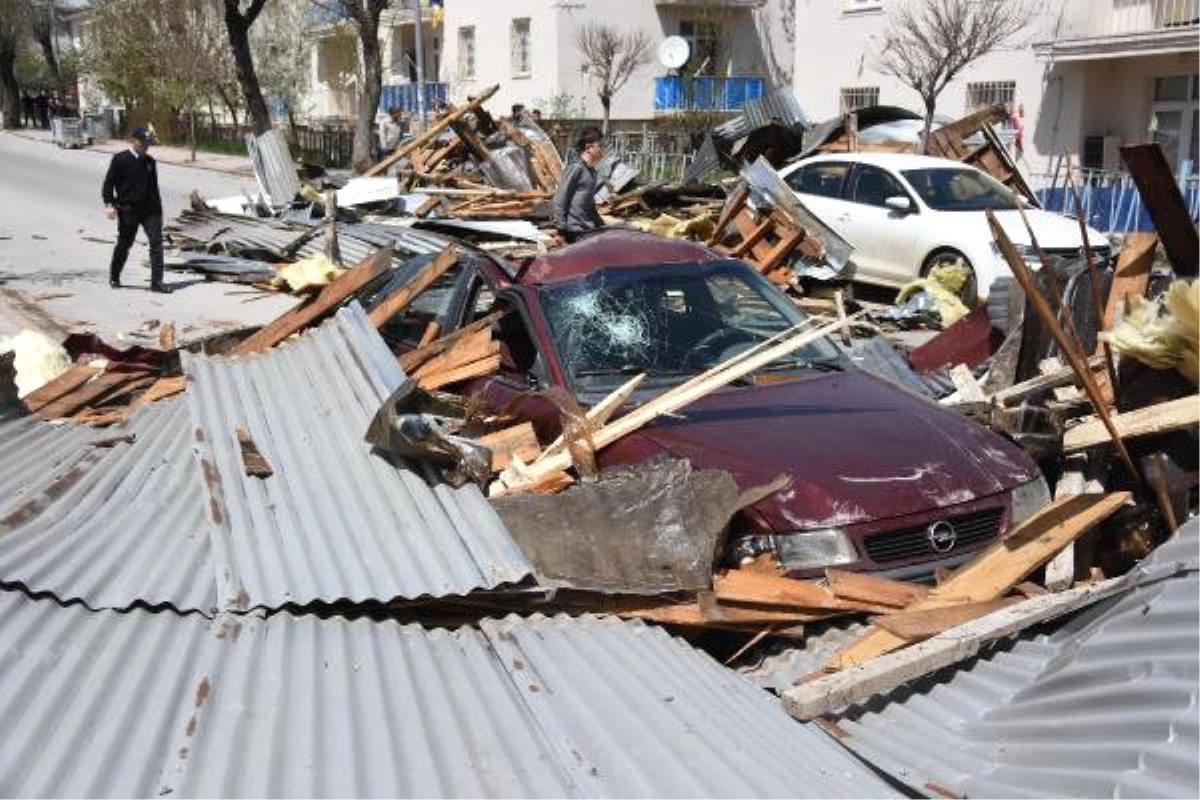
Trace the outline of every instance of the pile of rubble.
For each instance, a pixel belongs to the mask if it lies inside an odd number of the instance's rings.
[[[445,335],[432,323],[422,333],[420,346],[391,356],[405,379],[389,389],[364,435],[375,457],[419,465],[436,485],[479,485],[533,567],[534,578],[509,591],[449,599],[421,593],[381,597],[396,614],[439,624],[464,623],[495,612],[610,613],[666,625],[685,632],[717,631],[737,634],[739,653],[767,638],[804,641],[805,627],[844,617],[868,622],[867,628],[785,698],[790,712],[807,719],[969,657],[987,643],[1135,586],[1129,570],[1197,511],[1197,284],[1169,279],[1195,275],[1196,245],[1163,240],[1174,271],[1156,266],[1157,236],[1129,236],[1110,276],[1090,264],[1048,264],[1035,276],[996,226],[996,238],[1014,273],[1001,326],[981,307],[911,352],[881,333],[883,318],[805,295],[801,283],[808,270],[843,268],[850,246],[797,202],[766,159],[758,158],[725,193],[718,185],[611,187],[601,208],[624,223],[699,241],[750,264],[816,316],[818,325],[731,359],[633,408],[627,403],[642,379],[637,377],[586,410],[569,397],[559,439],[540,441],[530,421],[483,411],[474,398],[455,393],[465,382],[495,373],[505,355],[496,333],[502,310]],[[861,365],[952,407],[1021,443],[1051,479],[1055,499],[1011,533],[932,585],[829,570],[818,580],[791,579],[768,557],[713,571],[725,527],[734,512],[782,488],[772,484],[740,494],[730,479],[669,462],[597,476],[591,456],[663,414],[685,413],[687,405],[815,338],[834,334]],[[63,374],[20,399],[23,410],[46,419],[115,427],[107,446],[129,442],[124,425],[153,403],[193,391],[183,365],[204,355],[233,361],[265,357],[279,344],[361,304],[341,325],[380,331],[446,279],[467,250],[520,261],[546,249],[546,208],[563,163],[547,136],[528,120],[494,121],[482,106],[494,89],[441,117],[371,170],[338,189],[279,188],[279,176],[259,170],[268,195],[287,197],[269,217],[222,213],[201,202],[169,225],[174,267],[276,291],[281,267],[312,259],[329,265],[326,278],[289,284],[302,297],[294,308],[253,333],[179,347],[165,328],[158,348],[115,349],[93,338],[64,342],[73,363]],[[1028,193],[991,133],[982,147],[966,149],[962,141],[987,127],[990,111],[936,132],[940,153],[976,163]],[[256,442],[260,430],[245,420],[234,427],[243,477],[277,481],[289,465],[272,460]],[[601,564],[614,548],[577,521],[607,512],[607,530],[642,568]],[[687,543],[669,545],[655,528],[666,508],[687,534]],[[855,136],[852,127],[818,145],[828,148]],[[1158,222],[1174,238],[1195,228]],[[260,156],[275,146],[269,137],[256,144]],[[909,657],[885,660],[908,647]]]

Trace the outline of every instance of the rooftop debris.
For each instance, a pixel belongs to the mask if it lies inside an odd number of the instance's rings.
[[[63,419],[62,439],[78,436],[77,423],[111,428],[60,460],[73,466],[0,509],[0,562],[24,570],[19,544],[62,538],[61,499],[72,484],[91,489],[92,517],[133,513],[95,495],[107,464],[138,464],[158,436],[173,437],[165,461],[187,478],[183,515],[208,537],[190,546],[189,571],[215,576],[215,587],[110,599],[137,582],[122,572],[72,596],[69,577],[40,585],[37,570],[0,578],[68,601],[103,596],[110,607],[172,605],[234,614],[315,604],[344,613],[385,615],[430,626],[472,625],[495,614],[602,614],[660,624],[691,638],[735,641],[731,662],[756,658],[764,647],[803,647],[811,632],[845,620],[859,633],[815,662],[806,680],[783,691],[783,707],[802,720],[827,715],[985,651],[990,643],[1142,585],[1137,565],[1198,511],[1198,288],[1154,267],[1157,236],[1127,237],[1113,270],[1056,260],[1031,273],[997,225],[993,233],[1015,276],[998,302],[971,310],[957,299],[952,266],[910,288],[891,306],[811,294],[809,279],[840,280],[852,248],[799,202],[770,166],[782,143],[793,146],[806,123],[784,94],[713,132],[711,161],[755,154],[726,185],[639,185],[614,163],[601,207],[611,218],[748,262],[808,313],[808,322],[720,359],[672,388],[659,389],[631,362],[614,387],[585,398],[525,376],[514,399],[497,412],[484,395],[539,356],[516,332],[522,316],[495,291],[454,282],[468,264],[500,264],[512,289],[539,290],[534,259],[548,248],[545,207],[563,163],[547,136],[527,118],[495,121],[482,106],[495,88],[444,115],[362,177],[339,186],[301,187],[283,203],[275,140],[255,144],[272,215],[255,218],[195,207],[170,224],[176,267],[300,296],[296,306],[256,331],[209,350],[158,327],[159,347],[118,350],[93,338],[66,341],[67,369],[19,399],[31,419],[9,420],[11,383],[0,355],[0,417],[22,427],[22,454],[37,450],[38,426]],[[1055,500],[1036,493],[995,513],[1016,522],[1006,538],[969,552],[934,584],[830,569],[800,579],[768,554],[735,556],[729,520],[765,499],[797,488],[790,474],[744,490],[728,471],[697,469],[687,460],[626,453],[628,464],[598,470],[596,457],[619,449],[654,420],[687,414],[690,406],[734,382],[773,380],[757,373],[774,360],[826,337],[861,367],[1012,438],[1036,460]],[[932,140],[941,153],[976,164],[1027,192],[991,129],[992,108],[938,129]],[[813,148],[864,147],[862,114],[826,131]],[[910,335],[918,326],[944,329],[916,348]],[[529,410],[538,405],[558,410],[557,426]]]

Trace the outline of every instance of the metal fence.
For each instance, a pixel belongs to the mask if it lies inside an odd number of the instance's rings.
[[[1079,207],[1082,207],[1085,219],[1090,226],[1105,233],[1127,233],[1133,231],[1154,231],[1154,226],[1132,179],[1127,173],[1098,170],[1082,170],[1072,178],[1079,195],[1079,205],[1075,203],[1074,195],[1061,174],[1034,176],[1034,184],[1044,186],[1035,192],[1046,210],[1077,216]],[[1196,175],[1186,175],[1176,178],[1192,220],[1200,219],[1200,178]]]

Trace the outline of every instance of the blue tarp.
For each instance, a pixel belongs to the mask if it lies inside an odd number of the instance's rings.
[[[755,77],[737,77],[725,78],[703,77],[689,78],[677,75],[654,78],[654,111],[735,111],[741,109],[747,100],[761,97],[764,91],[764,79]]]
[[[380,114],[386,114],[389,108],[394,106],[400,108],[404,114],[414,114],[418,113],[417,102],[417,84],[413,83],[383,85],[378,110]],[[445,101],[447,97],[447,83],[427,82],[423,85],[425,89],[425,107],[427,112],[432,111],[437,101]]]

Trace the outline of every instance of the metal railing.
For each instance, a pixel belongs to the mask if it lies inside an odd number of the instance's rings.
[[[654,78],[654,112],[707,111],[736,111],[742,108],[748,100],[761,97],[765,89],[765,79],[761,77],[688,77],[676,75]]]
[[[1074,175],[1073,180],[1081,200],[1077,205],[1074,196],[1061,174],[1034,176],[1035,185],[1040,183],[1045,187],[1035,192],[1046,210],[1078,217],[1078,209],[1082,207],[1085,221],[1092,227],[1105,233],[1126,233],[1134,231],[1154,231],[1154,226],[1132,179],[1127,173],[1098,170],[1081,170]],[[1177,179],[1191,218],[1194,222],[1200,214],[1200,176],[1191,175]]]
[[[386,114],[389,108],[397,107],[405,114],[418,114],[417,95],[417,84],[413,83],[388,84],[382,87],[378,109],[379,114]],[[425,82],[425,110],[431,113],[438,101],[446,101],[448,84],[443,82]]]
[[[1111,0],[1107,4],[1090,1],[1075,4],[1076,12],[1068,23],[1067,37],[1074,38],[1107,37],[1151,33],[1161,31],[1177,31],[1183,28],[1200,26],[1200,0]]]

